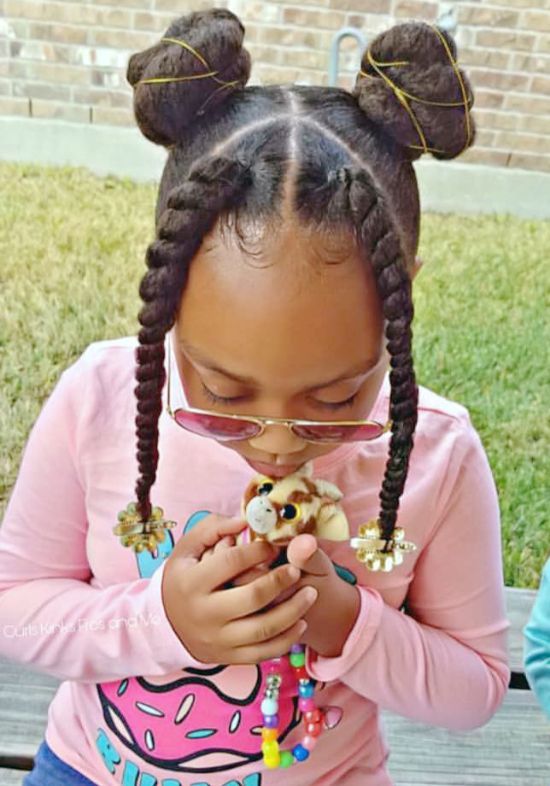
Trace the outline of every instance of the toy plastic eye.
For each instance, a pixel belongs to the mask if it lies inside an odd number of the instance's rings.
[[[265,481],[258,487],[257,492],[257,494],[260,495],[268,494],[272,491],[274,486],[273,482],[269,481]]]
[[[282,518],[288,521],[293,521],[301,517],[301,511],[299,505],[291,504],[286,504],[282,509],[280,514]]]

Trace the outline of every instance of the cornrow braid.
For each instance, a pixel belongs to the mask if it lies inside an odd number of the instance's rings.
[[[400,238],[383,195],[365,168],[350,171],[348,187],[349,208],[357,230],[357,238],[364,249],[372,266],[381,300],[385,322],[386,347],[390,355],[390,417],[392,422],[389,454],[379,497],[381,504],[379,518],[383,539],[390,539],[395,526],[400,499],[407,476],[417,418],[418,392],[412,360],[412,334],[411,325],[414,313],[410,277],[406,269]],[[388,551],[392,545],[388,542],[384,550]]]
[[[405,258],[400,237],[384,196],[367,170],[358,166],[343,166],[331,172],[324,184],[313,191],[317,198],[310,202],[307,209],[310,217],[317,215],[340,217],[347,215],[356,243],[366,263],[372,266],[384,314],[386,346],[390,356],[390,416],[392,423],[389,455],[379,496],[381,505],[379,517],[383,538],[388,541],[383,551],[388,552],[392,546],[390,542],[395,527],[400,499],[405,485],[417,419],[418,388],[416,384],[411,351],[412,337],[411,324],[414,312],[412,300],[411,281],[405,265]]]
[[[190,172],[187,180],[169,192],[166,209],[159,216],[155,240],[149,246],[146,253],[147,271],[140,282],[139,293],[144,303],[138,315],[141,326],[138,335],[139,345],[135,351],[136,364],[135,377],[138,383],[134,390],[137,400],[136,424],[138,475],[135,488],[137,499],[136,507],[142,522],[146,522],[152,514],[150,491],[155,481],[158,464],[158,423],[162,408],[162,391],[166,377],[164,366],[165,355],[164,342],[166,334],[175,323],[179,303],[186,283],[191,262],[204,237],[212,227],[222,211],[238,205],[242,200],[251,182],[250,166],[237,159],[231,159],[221,156],[201,160]]]

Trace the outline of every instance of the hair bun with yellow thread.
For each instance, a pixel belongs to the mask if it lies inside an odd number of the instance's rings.
[[[406,152],[406,157],[412,160],[427,152],[439,159],[450,159],[459,155],[473,143],[475,136],[475,125],[470,112],[474,98],[470,82],[456,62],[456,45],[450,34],[436,26],[421,22],[410,22],[396,25],[375,37],[363,55],[353,94],[361,108],[373,123],[383,128]]]
[[[181,140],[186,130],[196,119],[222,105],[235,90],[245,86],[250,76],[251,60],[249,52],[242,46],[245,28],[236,15],[227,9],[216,8],[191,13],[174,20],[158,43],[146,50],[132,55],[128,63],[127,80],[134,89],[134,111],[137,123],[145,137],[158,144],[169,146]]]

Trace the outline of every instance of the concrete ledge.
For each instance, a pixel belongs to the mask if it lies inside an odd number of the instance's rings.
[[[14,117],[0,117],[0,160],[59,166],[65,165],[86,167],[94,173],[102,176],[111,174],[120,177],[128,177],[137,181],[154,181],[160,178],[166,157],[166,150],[146,140],[136,128],[70,123],[64,121]]]
[[[130,178],[137,181],[157,181],[160,177],[166,156],[166,150],[145,140],[136,128],[79,124],[60,121],[15,117],[0,117],[0,159],[4,160],[51,165],[84,166],[99,175],[111,175]],[[460,163],[459,161],[441,162],[433,160],[418,161],[415,165],[418,176],[423,210],[454,213],[490,213],[511,214],[522,217],[545,219],[550,218],[550,174],[521,170]]]
[[[550,218],[550,174],[519,169],[473,164],[465,164],[458,161],[438,161],[431,159],[415,163],[420,190],[422,210],[447,213],[508,214],[526,218],[546,219]]]

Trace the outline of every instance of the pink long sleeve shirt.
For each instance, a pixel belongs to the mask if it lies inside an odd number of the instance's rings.
[[[418,548],[390,573],[372,573],[361,565],[347,542],[331,543],[330,557],[360,590],[360,614],[340,656],[326,659],[307,652],[307,670],[318,681],[317,702],[332,709],[333,728],[324,732],[308,760],[283,771],[266,770],[260,756],[264,666],[213,666],[196,661],[180,642],[166,617],[160,593],[164,562],[183,533],[210,511],[233,517],[239,513],[241,496],[254,472],[233,450],[182,430],[163,410],[159,423],[159,467],[151,501],[178,523],[153,555],[124,548],[112,531],[118,513],[133,499],[136,480],[134,370],[135,336],[92,343],[75,363],[64,371],[31,430],[0,532],[0,654],[62,679],[49,710],[45,739],[57,755],[100,786],[267,786],[283,783],[287,786],[387,786],[392,783],[387,771],[388,748],[378,714],[381,707],[422,722],[457,730],[473,729],[487,722],[503,700],[509,679],[498,501],[486,455],[465,409],[421,386],[417,432],[398,522]],[[344,492],[343,505],[352,533],[378,513],[378,496],[388,451],[388,434],[370,443],[349,443],[314,461],[314,476],[332,481]],[[283,689],[280,700],[280,721],[283,750],[301,741],[303,734],[291,693]],[[389,381],[387,375],[371,415],[383,420],[388,414]],[[176,374],[172,382],[176,405],[183,394]]]

